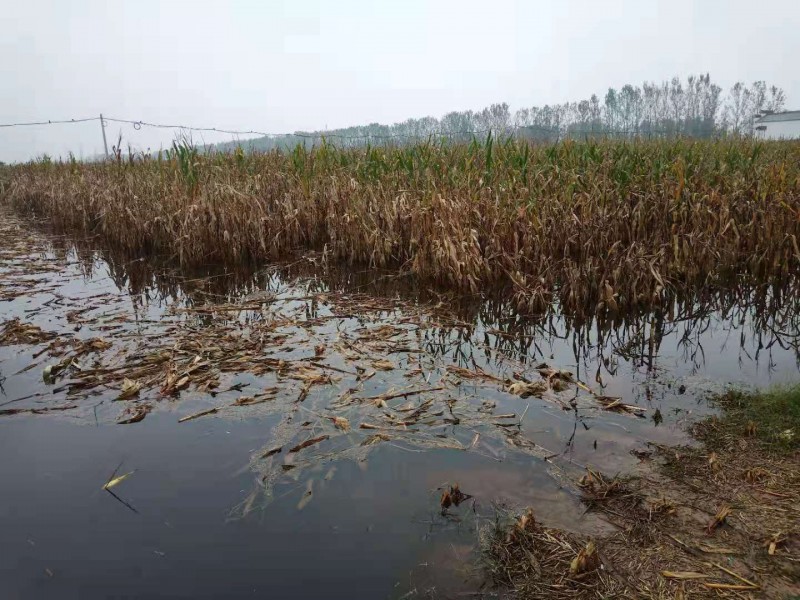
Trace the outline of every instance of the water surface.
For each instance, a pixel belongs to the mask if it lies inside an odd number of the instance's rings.
[[[294,263],[242,273],[182,273],[141,259],[113,257],[85,242],[77,246],[7,216],[0,245],[0,321],[31,324],[52,335],[46,340],[0,346],[0,477],[4,483],[0,503],[0,591],[8,598],[211,597],[447,598],[475,592],[493,594],[475,563],[480,528],[490,526],[498,509],[531,506],[546,524],[578,531],[599,531],[604,524],[585,512],[570,483],[588,464],[612,473],[632,466],[646,442],[683,443],[685,423],[710,411],[706,397],[732,383],[759,387],[797,379],[798,337],[795,285],[709,291],[705,297],[670,301],[661,314],[585,317],[520,315],[504,299],[461,299],[384,272],[325,269],[312,255]],[[548,383],[545,393],[523,398],[508,390],[515,381],[543,381],[543,366],[570,374],[564,384]],[[442,514],[440,493],[455,483],[472,498]],[[139,395],[116,400],[138,364]],[[612,397],[634,408],[620,413],[604,410],[602,399]],[[53,382],[43,380],[43,368],[69,361]],[[101,488],[113,474],[134,473],[110,492]],[[169,388],[169,374],[188,374],[185,387]],[[144,419],[125,425],[116,424],[142,412]],[[98,339],[104,342],[96,352],[82,346]],[[292,448],[322,436],[326,438],[291,453]]]

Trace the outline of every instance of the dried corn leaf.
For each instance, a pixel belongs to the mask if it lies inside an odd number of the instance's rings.
[[[443,514],[453,503],[449,490],[445,489],[440,498],[440,504]]]
[[[137,396],[143,385],[138,381],[127,378],[124,378],[120,393],[117,398],[117,400],[124,400]]]
[[[595,398],[597,402],[601,405],[604,410],[630,414],[637,416],[642,416],[641,413],[646,412],[645,408],[623,403],[621,398],[608,396],[596,395]]]
[[[709,575],[697,572],[685,571],[679,571],[675,572],[666,570],[661,572],[661,574],[664,578],[671,579],[683,580],[704,579],[709,577]]]
[[[776,554],[778,547],[786,542],[788,538],[780,532],[774,534],[766,541],[764,545],[768,548],[768,553],[771,557]]]
[[[460,489],[458,484],[453,485],[445,488],[440,498],[440,503],[442,514],[445,514],[448,508],[452,506],[458,506],[463,502],[471,497],[470,495],[463,493]]]
[[[547,363],[542,363],[536,366],[537,371],[541,377],[547,380],[552,380],[557,379],[569,383],[574,383],[574,376],[570,371],[557,369],[550,367]]]
[[[361,444],[361,446],[368,446],[373,445],[379,443],[383,441],[389,441],[391,438],[387,435],[382,433],[378,433],[370,436],[365,439]]]
[[[724,523],[731,512],[731,507],[725,504],[723,504],[718,510],[716,514],[713,519],[709,522],[706,528],[707,533],[710,534],[718,527]]]
[[[108,490],[116,486],[129,477],[135,472],[135,470],[122,475],[111,479],[101,488],[104,490]]]
[[[502,383],[503,380],[478,368],[472,370],[456,366],[457,365],[447,365],[447,371],[466,379],[482,379]]]
[[[174,394],[188,386],[189,382],[189,377],[186,375],[179,375],[175,373],[169,373],[165,379],[160,390],[161,395],[170,395]]]
[[[594,541],[590,540],[585,547],[581,549],[576,557],[572,561],[570,565],[570,574],[574,576],[594,571],[600,567],[600,559]]]
[[[522,531],[527,531],[531,530],[535,528],[537,523],[534,516],[533,509],[528,508],[525,513],[521,515],[516,525]]]
[[[129,416],[117,421],[117,424],[133,424],[142,421],[151,410],[151,406],[147,404],[141,404],[125,411]]]
[[[331,418],[333,423],[336,428],[346,432],[350,430],[350,424],[347,418],[337,416]]]
[[[757,586],[753,586],[741,584],[710,583],[705,583],[705,582],[701,584],[706,588],[720,590],[743,591],[758,589]]]
[[[383,359],[371,361],[371,365],[374,369],[384,371],[394,370],[397,367],[391,361]]]
[[[46,332],[37,326],[27,323],[23,323],[17,318],[5,323],[0,333],[0,345],[35,344],[49,340],[57,336],[52,332]]]
[[[467,449],[471,450],[472,449],[476,447],[480,439],[480,435],[479,433],[475,433],[470,445]]]
[[[217,413],[221,407],[215,407],[208,409],[189,415],[179,418],[178,422],[181,423],[195,419],[204,416]]]
[[[531,382],[521,381],[517,381],[507,385],[505,389],[508,393],[525,398],[532,396],[540,397],[548,390],[548,385],[543,381],[535,381]]]
[[[328,435],[322,435],[317,437],[307,440],[291,448],[288,452],[291,453],[295,453],[301,450],[313,445],[321,442],[330,438]]]
[[[313,486],[314,480],[310,479],[306,484],[306,488],[297,506],[297,510],[303,510],[313,498]]]
[[[234,405],[239,406],[246,406],[264,403],[268,401],[270,398],[262,396],[257,397],[251,396],[242,396],[235,400]]]

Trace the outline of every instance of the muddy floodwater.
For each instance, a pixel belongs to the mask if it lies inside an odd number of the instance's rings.
[[[659,313],[583,317],[519,315],[502,299],[466,299],[444,294],[392,273],[328,267],[319,255],[247,272],[182,273],[143,259],[108,255],[90,239],[74,243],[3,213],[0,240],[0,598],[418,598],[491,597],[499,593],[482,574],[477,551],[481,529],[490,526],[499,507],[531,507],[547,525],[585,533],[608,527],[583,506],[570,483],[590,466],[612,474],[633,467],[647,443],[684,443],[686,422],[708,413],[707,396],[733,383],[755,388],[798,380],[798,296],[795,282],[708,292],[707,296],[669,301]]]

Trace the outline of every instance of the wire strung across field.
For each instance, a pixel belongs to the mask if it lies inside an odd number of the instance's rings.
[[[616,135],[629,136],[654,134],[659,135],[665,132],[656,131],[622,130],[589,128],[564,130],[558,127],[548,127],[537,125],[512,125],[475,130],[453,131],[446,130],[415,134],[346,134],[318,132],[269,133],[257,130],[239,130],[214,127],[203,127],[178,124],[165,124],[103,116],[103,123],[116,123],[132,125],[136,130],[146,127],[161,129],[176,129],[188,131],[211,132],[233,135],[253,135],[271,138],[294,137],[308,139],[361,139],[366,140],[397,139],[427,139],[433,137],[472,136],[487,135],[493,131],[501,131],[509,136],[521,131],[546,133],[571,136],[578,135]],[[38,121],[0,124],[0,128],[82,123],[102,120],[98,117]],[[712,129],[693,132],[699,134],[714,133]]]

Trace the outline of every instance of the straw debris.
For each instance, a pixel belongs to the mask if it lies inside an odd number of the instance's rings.
[[[575,597],[582,598],[784,598],[800,593],[800,505],[800,475],[796,451],[775,444],[774,432],[797,423],[792,416],[797,391],[782,389],[751,397],[745,408],[741,396],[724,395],[716,400],[723,409],[722,415],[698,423],[692,428],[703,446],[675,448],[651,444],[650,460],[641,464],[636,475],[612,477],[590,468],[573,484],[586,506],[616,528],[616,532],[590,539],[563,531],[551,530],[536,521],[530,509],[515,520],[502,519],[481,539],[487,567],[496,582],[508,585],[519,598]],[[779,403],[786,408],[775,424],[776,416],[766,413],[758,418],[758,406]],[[752,441],[743,427],[752,416],[761,437]],[[575,575],[595,573],[582,587],[575,587]]]

